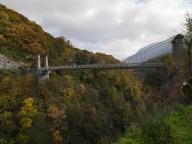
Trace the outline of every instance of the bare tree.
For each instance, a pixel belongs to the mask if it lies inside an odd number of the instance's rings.
[[[187,48],[188,52],[187,50],[188,56],[189,71],[190,78],[192,75],[192,49],[191,51],[192,47],[192,19],[189,13],[187,13],[186,16],[186,28],[187,32],[185,36],[185,41]],[[192,0],[190,0],[191,1],[192,3]]]

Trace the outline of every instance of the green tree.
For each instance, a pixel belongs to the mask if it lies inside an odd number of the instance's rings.
[[[0,138],[0,144],[7,144],[7,141],[4,139]]]

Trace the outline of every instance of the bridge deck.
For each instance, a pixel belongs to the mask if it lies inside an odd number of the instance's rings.
[[[63,70],[73,70],[90,69],[130,69],[147,68],[157,68],[162,66],[162,64],[160,63],[130,63],[132,64],[125,63],[122,63],[118,64],[95,64],[79,65],[73,65],[59,66],[55,66],[43,67],[38,70],[42,71],[46,71]]]

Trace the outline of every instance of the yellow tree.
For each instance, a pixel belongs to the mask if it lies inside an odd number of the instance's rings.
[[[48,117],[51,118],[53,124],[51,130],[51,134],[53,139],[55,143],[56,144],[62,144],[63,142],[63,137],[61,136],[59,128],[62,121],[61,122],[62,118],[66,117],[65,116],[64,111],[60,110],[59,109],[58,107],[54,106],[50,106],[48,109],[47,114],[48,112]]]
[[[28,98],[23,101],[23,104],[20,111],[18,115],[19,115],[20,121],[19,119],[19,123],[21,127],[19,134],[17,136],[17,141],[20,143],[26,143],[28,142],[30,138],[27,133],[27,130],[32,127],[32,123],[33,121],[32,119],[38,114],[37,110],[33,105],[33,98]]]

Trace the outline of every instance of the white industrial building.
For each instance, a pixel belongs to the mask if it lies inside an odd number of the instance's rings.
[[[145,62],[151,59],[152,59],[168,54],[175,54],[180,52],[180,48],[181,50],[183,47],[183,35],[179,34],[175,36],[160,42],[151,44],[145,47],[140,49],[137,53],[131,56],[124,60],[127,63],[140,63]]]

